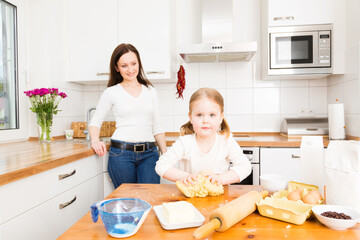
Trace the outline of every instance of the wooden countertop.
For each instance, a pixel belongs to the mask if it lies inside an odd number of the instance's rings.
[[[54,141],[48,144],[43,143],[41,144],[37,140],[33,141],[25,141],[0,144],[0,186],[51,169],[95,154],[88,143],[74,143],[73,141],[59,140]],[[301,138],[288,138],[277,133],[255,133],[246,132],[242,133],[234,133],[234,136],[239,138],[238,142],[241,147],[300,147],[301,142]],[[179,136],[179,132],[166,133],[167,142],[167,146],[171,146]],[[330,140],[324,136],[324,146],[326,147]],[[353,140],[359,140],[357,137]]]
[[[88,143],[74,143],[73,141],[59,140],[49,143],[40,143],[37,141],[25,141],[0,144],[0,186],[47,170],[90,156],[95,154],[94,152]]]
[[[340,239],[360,239],[360,224],[348,230],[338,231],[327,228],[315,219],[309,219],[302,225],[296,225],[264,217],[255,212],[244,219],[224,232],[213,232],[212,236],[207,236],[207,239],[222,239],[220,240],[233,239],[304,239],[310,240],[315,239],[337,240]],[[148,202],[153,206],[160,205],[164,202],[185,200],[193,204],[205,217],[205,223],[209,222],[209,216],[211,211],[251,190],[261,190],[260,186],[252,186],[236,185],[226,186],[224,195],[216,197],[194,198],[187,198],[178,190],[174,184],[123,184],[106,198],[115,198],[130,197],[139,198]],[[127,239],[170,239],[174,240],[193,239],[192,234],[196,228],[192,228],[173,230],[163,230],[153,210],[153,208],[136,234]],[[57,239],[60,240],[86,240],[90,239],[94,240],[113,239],[107,233],[100,218],[97,223],[92,223],[90,211],[76,223]]]
[[[241,147],[300,147],[301,143],[301,137],[288,137],[284,136],[279,133],[257,132],[237,132],[232,134]],[[171,146],[176,140],[179,136],[179,132],[170,132],[166,134],[166,138],[170,140],[167,142],[167,146]],[[326,136],[324,136],[324,146],[327,147],[329,143],[329,138]]]

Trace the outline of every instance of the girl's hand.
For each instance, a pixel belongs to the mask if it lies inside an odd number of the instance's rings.
[[[214,184],[219,185],[223,185],[222,182],[221,175],[219,174],[212,174],[208,173],[210,174],[205,174],[204,177],[208,178],[211,183]]]
[[[188,186],[189,184],[192,185],[197,181],[197,176],[192,174],[189,174],[187,177],[180,180],[185,186]]]
[[[97,140],[91,142],[91,146],[97,155],[102,156],[104,156],[105,155],[107,151],[105,143],[101,141]]]

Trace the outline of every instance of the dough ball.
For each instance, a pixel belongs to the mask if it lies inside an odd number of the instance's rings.
[[[202,175],[198,175],[197,177],[197,181],[192,185],[184,186],[186,185],[179,181],[176,182],[176,185],[178,188],[185,196],[190,197],[200,197],[213,196],[217,196],[223,194],[224,192],[223,186],[221,185],[212,184],[209,179],[208,179]]]

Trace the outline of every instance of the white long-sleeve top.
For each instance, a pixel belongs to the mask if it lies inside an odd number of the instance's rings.
[[[104,119],[109,111],[112,110],[114,116],[116,121],[116,129],[111,138],[115,140],[130,142],[144,142],[148,141],[152,142],[155,141],[154,136],[160,133],[163,133],[163,127],[158,108],[158,96],[156,91],[152,86],[147,87],[143,85],[141,93],[138,97],[135,97],[130,94],[119,84],[118,84],[106,89],[101,96],[96,108],[95,112],[90,123],[90,126],[95,126],[100,128]]]
[[[210,170],[214,173],[220,174],[229,170],[229,167],[237,173],[241,181],[247,177],[251,172],[251,163],[242,151],[240,147],[231,134],[227,139],[226,136],[217,134],[216,137],[215,143],[208,153],[205,154],[200,151],[197,145],[195,134],[181,136],[165,154],[160,157],[156,164],[156,172],[162,177],[167,170],[172,167],[177,167],[177,168],[192,174],[197,174],[203,171]],[[234,165],[231,167],[229,166],[230,162]]]

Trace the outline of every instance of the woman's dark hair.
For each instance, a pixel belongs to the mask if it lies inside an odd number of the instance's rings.
[[[139,69],[137,77],[138,82],[148,87],[148,85],[153,86],[145,76],[142,65],[139,52],[137,50],[134,46],[130,44],[122,43],[115,48],[112,54],[110,64],[110,77],[108,82],[107,87],[110,87],[122,82],[123,81],[123,77],[121,75],[116,69],[117,64],[121,56],[129,52],[132,52],[136,54],[139,66]]]

